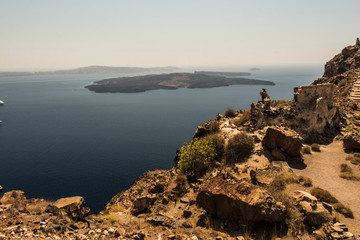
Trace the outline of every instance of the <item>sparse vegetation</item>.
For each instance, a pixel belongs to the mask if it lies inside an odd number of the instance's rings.
[[[353,213],[351,209],[347,207],[346,207],[341,203],[326,190],[316,187],[310,191],[310,193],[321,201],[333,204],[334,209],[338,212],[349,218],[353,218]]]
[[[101,219],[104,223],[105,224],[109,225],[113,224],[118,221],[120,220],[118,219],[120,219],[118,215],[111,213],[110,214],[102,215],[101,214]]]
[[[220,128],[220,122],[215,120],[211,120],[213,121],[209,121],[208,124],[209,131],[212,133],[216,133],[219,132]]]
[[[275,175],[270,185],[270,187],[272,190],[272,192],[278,191],[282,191],[286,189],[286,185],[292,183],[297,183],[299,182],[299,178],[294,174],[289,172],[282,172],[280,173]]]
[[[283,107],[289,105],[289,101],[285,100],[272,100],[271,103],[271,107]]]
[[[245,123],[250,120],[251,116],[250,110],[246,110],[242,112],[238,117],[234,119],[233,123],[238,127],[242,126]]]
[[[288,227],[292,234],[293,235],[295,236],[302,232],[305,228],[304,221],[304,216],[296,205],[293,198],[291,198],[287,192],[282,190],[279,190],[279,188],[269,185],[268,190],[275,199],[280,202],[283,203],[286,208],[286,214],[285,221]]]
[[[321,148],[320,144],[315,143],[311,145],[311,150],[315,152],[320,152],[321,151],[320,147]]]
[[[190,175],[196,175],[204,171],[209,168],[214,161],[216,156],[216,152],[214,144],[210,140],[194,138],[190,144],[185,143],[181,148],[179,154],[178,172]]]
[[[175,180],[176,184],[177,184],[176,189],[177,190],[179,194],[181,194],[185,192],[186,192],[187,178],[185,174],[181,174],[181,173],[177,175]]]
[[[306,187],[310,187],[312,186],[312,182],[311,178],[304,176],[299,176],[298,179],[299,182],[303,184],[302,185]]]
[[[216,151],[216,155],[215,159],[219,162],[220,162],[224,154],[225,149],[224,148],[224,139],[222,134],[216,133],[215,134],[211,134],[206,136],[205,139],[213,143]]]
[[[341,164],[340,167],[340,172],[339,176],[342,178],[349,180],[358,181],[360,181],[360,176],[355,175],[353,172],[352,168],[346,164]]]
[[[344,215],[345,217],[350,218],[354,218],[354,216],[352,210],[350,208],[346,207],[341,203],[338,202],[338,203],[333,204],[334,209],[338,212]]]
[[[316,188],[311,189],[310,193],[321,201],[329,203],[335,203],[339,202],[336,198],[331,195],[328,191],[318,187],[314,187]]]
[[[236,115],[236,110],[232,108],[227,108],[225,111],[225,115],[224,113],[225,117],[231,118],[234,118]]]
[[[311,147],[307,145],[304,145],[302,148],[302,153],[305,154],[311,154]]]
[[[249,157],[251,154],[253,150],[254,146],[254,142],[251,136],[250,136],[244,132],[241,132],[230,139],[227,146],[225,150],[225,158],[227,163],[240,162],[245,161],[247,157]]]
[[[354,153],[356,154],[349,154],[346,158],[346,160],[355,165],[360,165],[360,154],[358,153]]]

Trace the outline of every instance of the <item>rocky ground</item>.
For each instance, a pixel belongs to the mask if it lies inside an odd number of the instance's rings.
[[[360,114],[357,103],[348,98],[359,76],[360,60],[360,43],[354,46],[349,46],[326,64],[324,76],[309,86],[303,86],[295,89],[293,101],[272,101],[264,89],[261,93],[261,100],[257,103],[252,104],[250,110],[236,111],[229,111],[198,127],[194,135],[194,141],[203,139],[212,142],[217,153],[211,161],[205,160],[192,165],[192,171],[181,170],[181,151],[176,152],[175,167],[169,170],[155,170],[144,173],[129,189],[115,195],[105,209],[97,215],[90,215],[82,197],[65,198],[52,202],[41,199],[27,199],[23,191],[7,191],[0,198],[0,239],[205,239],[358,239],[360,210],[358,202],[360,171],[360,155],[356,155],[360,150]],[[340,164],[349,164],[353,170],[351,178],[340,178]],[[250,149],[247,155],[243,149]],[[314,143],[320,143],[323,145],[310,145]]]

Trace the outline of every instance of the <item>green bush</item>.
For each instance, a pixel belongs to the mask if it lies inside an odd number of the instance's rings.
[[[189,175],[197,175],[205,170],[210,167],[213,163],[216,157],[216,152],[214,144],[210,140],[194,138],[190,144],[185,143],[181,148],[179,153],[178,172],[183,173]]]
[[[242,132],[232,137],[228,142],[228,144],[225,150],[225,158],[227,163],[237,162],[241,162],[246,160],[246,158],[250,156],[254,148],[254,142],[251,136],[250,136],[244,132]]]
[[[232,108],[227,108],[225,111],[225,117],[232,118],[234,118],[236,115],[236,110]]]

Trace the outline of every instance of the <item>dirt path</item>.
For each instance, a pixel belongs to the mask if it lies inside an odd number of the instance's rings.
[[[341,214],[340,221],[346,224],[351,232],[356,236],[360,233],[360,182],[347,180],[340,178],[338,175],[340,171],[340,164],[345,163],[352,167],[356,174],[360,175],[359,169],[345,160],[347,155],[344,151],[342,145],[342,141],[335,141],[331,144],[321,146],[321,152],[314,152],[310,155],[304,155],[304,163],[307,165],[306,168],[301,170],[297,169],[293,169],[296,174],[306,176],[311,178],[314,186],[327,190],[341,202],[346,206],[350,207],[354,214],[355,218],[354,219],[344,218]]]

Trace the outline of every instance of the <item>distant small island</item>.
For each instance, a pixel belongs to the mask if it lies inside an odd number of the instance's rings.
[[[150,68],[136,67],[115,67],[103,66],[99,66],[93,65],[95,66],[91,66],[65,70],[50,71],[36,72],[0,72],[0,76],[17,76],[40,75],[51,75],[74,74],[110,74],[129,73],[133,73],[156,72],[170,72],[179,71],[178,67],[169,66],[163,67],[154,67]]]
[[[249,70],[251,71],[257,71],[262,70],[260,68],[254,67]]]
[[[230,78],[219,76],[212,76],[200,74],[186,73],[169,73],[171,74],[147,75],[143,76],[127,77],[114,78],[97,81],[89,86],[86,86],[89,90],[100,93],[105,92],[116,92],[127,93],[142,92],[150,90],[163,89],[194,88],[209,88],[233,85],[275,85],[275,83],[270,81],[250,79],[246,78]]]
[[[193,73],[197,74],[201,74],[211,76],[216,76],[231,77],[248,76],[252,75],[251,74],[247,72],[225,72],[209,71],[196,71]]]

